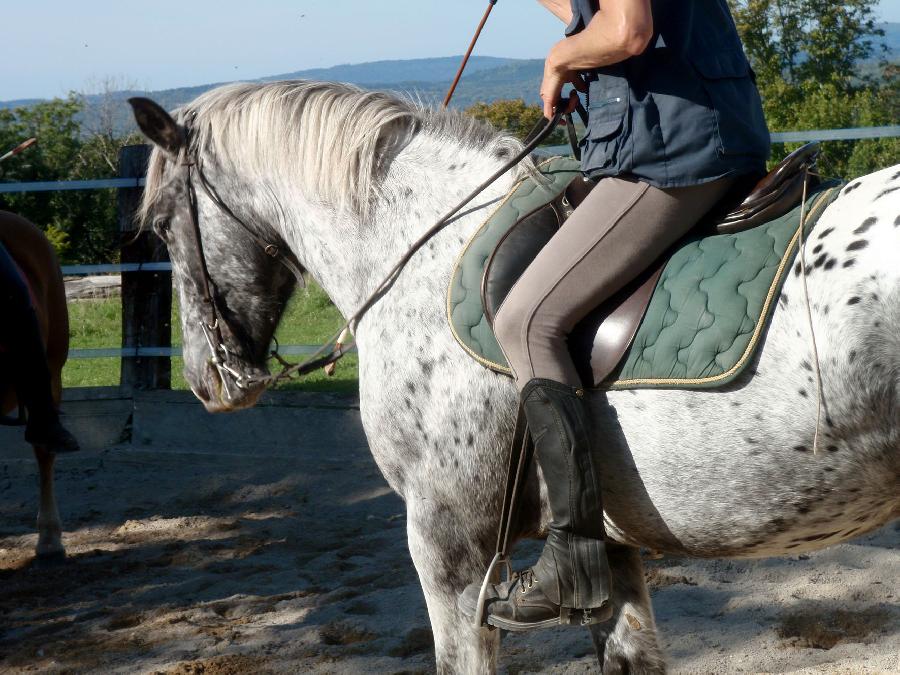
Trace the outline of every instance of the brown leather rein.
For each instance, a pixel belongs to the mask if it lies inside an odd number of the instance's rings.
[[[251,377],[240,371],[233,358],[234,350],[229,348],[222,330],[223,326],[230,335],[236,335],[227,322],[215,292],[204,251],[193,178],[195,173],[202,189],[215,206],[241,226],[268,255],[288,268],[303,286],[304,282],[300,266],[292,254],[284,256],[281,244],[262,238],[223,201],[204,173],[199,158],[189,155],[186,165],[189,207],[201,278],[200,288],[203,302],[208,308],[208,317],[200,319],[200,324],[211,354],[210,361],[216,369],[227,398],[232,398],[230,383],[240,390],[258,386],[270,387],[281,381],[301,377],[335,362],[352,350],[354,343],[341,344],[340,340],[345,331],[354,331],[363,315],[390,289],[402,270],[420,248],[445,227],[468,204],[498,179],[521,162],[554,130],[565,112],[562,100],[551,120],[541,119],[526,139],[522,150],[487,179],[480,184],[413,243],[408,251],[393,267],[369,297],[332,338],[303,363],[291,364],[279,355],[277,341],[269,356],[276,359],[282,367],[280,372],[264,377]]]

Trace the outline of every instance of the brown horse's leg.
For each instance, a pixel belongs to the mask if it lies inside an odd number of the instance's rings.
[[[36,548],[36,558],[41,561],[65,559],[65,551],[62,541],[62,526],[57,505],[54,482],[54,466],[55,454],[46,451],[42,446],[33,446],[39,468],[40,488],[40,501],[37,521],[38,535],[38,542]]]

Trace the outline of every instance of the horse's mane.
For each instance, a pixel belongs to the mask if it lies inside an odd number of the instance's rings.
[[[523,148],[521,142],[464,113],[447,109],[431,109],[409,99],[383,92],[368,91],[346,84],[309,81],[284,81],[267,83],[245,83],[222,86],[205,93],[175,112],[175,118],[189,129],[191,149],[223,166],[255,174],[283,176],[301,191],[320,198],[363,219],[379,193],[380,159],[391,155],[419,132],[432,134],[456,144],[493,153],[500,159],[510,158]],[[140,216],[144,221],[160,195],[166,155],[155,148],[151,157]]]

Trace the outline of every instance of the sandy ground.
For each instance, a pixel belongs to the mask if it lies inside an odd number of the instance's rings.
[[[44,570],[33,565],[36,465],[8,432],[0,437],[0,673],[51,672],[214,674],[282,672],[337,673],[432,673],[431,635],[421,592],[406,548],[404,507],[386,486],[367,451],[353,399],[322,395],[280,400],[239,416],[210,418],[183,395],[136,400],[130,419],[121,400],[102,414],[96,406],[70,406],[70,422],[100,446],[58,460],[57,481],[69,560]],[[761,561],[654,560],[646,563],[661,636],[673,673],[900,673],[900,553],[900,523],[856,541],[813,554]],[[581,673],[597,671],[588,634],[579,628],[504,638],[501,672]],[[102,441],[129,437],[130,443]]]

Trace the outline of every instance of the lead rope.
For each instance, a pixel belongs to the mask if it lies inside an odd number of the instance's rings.
[[[805,258],[805,238],[807,195],[807,185],[810,172],[807,165],[804,175],[800,220],[800,260],[806,311],[810,333],[817,392],[817,408],[816,423],[813,442],[813,454],[818,455],[818,442],[823,404],[823,390],[820,364],[809,295],[807,280],[807,272]]]

